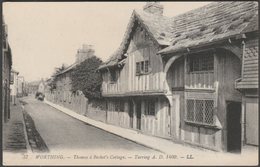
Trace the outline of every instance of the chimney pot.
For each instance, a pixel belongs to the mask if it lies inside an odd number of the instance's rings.
[[[147,2],[145,6],[143,8],[144,11],[148,13],[160,15],[163,15],[163,9],[164,9],[163,5],[160,4],[160,2]]]

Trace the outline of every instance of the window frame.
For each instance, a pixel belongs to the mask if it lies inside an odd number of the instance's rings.
[[[142,60],[144,61],[140,61],[136,62],[136,76],[142,75],[146,75],[150,73],[151,69],[150,71],[151,67],[150,69],[150,61],[148,60]]]
[[[145,104],[144,109],[144,114],[147,116],[156,116],[155,105],[155,99],[146,99],[144,102],[144,106]]]
[[[136,62],[136,75],[140,75],[141,74],[141,70],[139,69],[141,69],[140,66],[140,62]]]
[[[118,78],[117,71],[113,70],[114,71],[110,71],[109,74],[109,79],[110,83],[116,83]]]
[[[190,55],[188,58],[188,72],[191,73],[201,73],[210,72],[214,72],[214,55],[211,53],[199,53],[201,54]]]
[[[114,111],[115,111],[119,112],[120,110],[120,104],[118,100],[115,100],[114,103],[115,106]]]
[[[215,107],[214,108],[215,102],[215,100],[213,99],[199,99],[189,98],[185,100],[186,105],[185,110],[185,122],[200,125],[211,126],[215,126],[215,111],[214,113]],[[212,105],[211,113],[212,117],[212,121],[213,122],[209,123],[205,120],[206,118],[206,101],[211,101]],[[198,115],[201,111],[198,112],[196,108],[197,108],[197,104],[195,103],[198,101],[203,101],[203,104],[202,109],[203,107],[202,116],[202,121],[197,121],[196,119],[196,115]],[[193,111],[190,112],[188,108],[188,100],[193,101]],[[190,117],[189,113],[193,113],[192,114],[193,119],[192,120],[188,117]]]
[[[124,107],[125,103],[123,100],[119,100],[119,112],[124,112],[125,111],[125,107],[124,109],[125,105]]]

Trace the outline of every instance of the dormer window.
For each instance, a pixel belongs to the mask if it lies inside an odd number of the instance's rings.
[[[110,81],[111,83],[115,83],[117,80],[117,76],[116,71],[110,71]]]
[[[150,67],[150,63],[149,60],[145,60],[145,61],[136,62],[136,75],[141,75],[148,74],[150,70],[149,71]]]

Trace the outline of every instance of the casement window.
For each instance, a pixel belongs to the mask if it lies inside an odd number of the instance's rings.
[[[138,62],[136,64],[136,75],[140,75],[141,71],[141,66],[140,68],[141,64],[142,63]]]
[[[214,112],[213,114],[214,105],[214,101],[212,100],[207,100],[187,99],[186,102],[186,120],[189,122],[198,123],[200,124],[213,125],[214,121],[213,122],[213,118]]]
[[[189,59],[189,71],[192,72],[204,72],[213,71],[214,69],[214,57],[213,55],[203,54],[201,55],[191,55]]]
[[[114,102],[115,106],[115,111],[119,111],[120,110],[120,106],[119,101],[116,101]]]
[[[121,112],[124,112],[124,101],[120,100],[120,102],[119,107]]]
[[[155,101],[153,100],[145,100],[145,115],[147,115],[154,116],[155,114]]]
[[[120,100],[116,100],[114,101],[115,107],[115,111],[120,112],[124,112],[124,101]]]
[[[116,71],[110,71],[110,82],[113,83],[117,81],[117,75]]]
[[[148,61],[144,61],[144,72],[147,73],[149,72],[149,61],[147,60]]]
[[[150,65],[149,60],[145,60],[145,61],[136,62],[136,75],[138,75],[147,74],[149,71],[149,67]]]

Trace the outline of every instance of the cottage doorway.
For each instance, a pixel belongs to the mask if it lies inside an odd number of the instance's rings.
[[[139,130],[141,130],[141,102],[139,101],[137,101],[136,109],[137,117],[137,123],[136,121],[137,125],[136,128]]]
[[[133,128],[133,112],[134,114],[133,108],[133,104],[132,100],[129,100],[129,110],[130,124],[130,128]]]
[[[230,152],[237,152],[237,153],[241,152],[241,125],[240,120],[241,122],[241,103],[239,102],[229,102],[227,105],[227,151]]]

